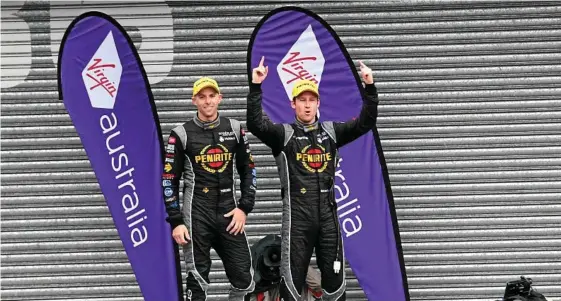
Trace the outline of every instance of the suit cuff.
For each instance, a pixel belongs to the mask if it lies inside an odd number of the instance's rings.
[[[252,210],[253,209],[252,206],[248,206],[247,204],[244,204],[244,202],[240,201],[238,205],[238,208],[242,210],[246,215],[246,216],[250,214]]]
[[[377,90],[374,83],[372,84],[366,84],[365,87],[365,92],[369,95],[375,95],[377,94]]]
[[[184,224],[182,216],[172,216],[174,217],[170,217],[166,218],[166,220],[170,225],[172,230],[176,228],[178,226]]]
[[[260,92],[262,91],[261,86],[261,84],[252,83],[251,82],[249,87],[250,89],[250,93]]]

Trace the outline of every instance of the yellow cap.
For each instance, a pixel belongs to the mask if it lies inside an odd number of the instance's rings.
[[[316,83],[310,80],[299,80],[294,86],[292,92],[292,98],[296,97],[302,93],[307,91],[311,92],[315,94],[319,97],[319,91],[318,87]]]
[[[193,88],[193,96],[194,96],[199,93],[199,92],[205,88],[212,88],[218,92],[219,93],[221,92],[217,83],[214,79],[207,77],[202,77],[194,83]]]

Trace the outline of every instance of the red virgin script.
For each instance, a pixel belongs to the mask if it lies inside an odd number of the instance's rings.
[[[114,64],[103,64],[102,59],[98,59],[94,58],[94,62],[88,67],[86,75],[96,83],[88,89],[92,90],[99,87],[103,88],[113,98],[115,93],[117,89],[115,87],[104,74],[105,68],[114,68],[117,66]]]
[[[307,79],[317,84],[318,84],[317,80],[315,79],[315,75],[310,74],[304,67],[304,62],[309,61],[316,61],[318,57],[310,56],[299,56],[302,54],[299,52],[291,52],[289,58],[282,63],[282,70],[288,73],[294,77],[290,79],[285,83],[288,84],[297,80]]]

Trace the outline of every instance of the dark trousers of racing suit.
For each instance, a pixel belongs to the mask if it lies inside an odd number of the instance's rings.
[[[305,282],[311,258],[315,247],[318,268],[321,272],[321,286],[323,290],[323,298],[327,300],[346,300],[344,280],[345,274],[344,270],[343,251],[340,232],[338,226],[338,222],[334,217],[336,210],[335,204],[330,193],[320,193],[317,198],[302,199],[294,196],[301,194],[300,188],[292,188],[291,201],[284,202],[283,210],[291,214],[283,214],[282,230],[283,238],[283,244],[290,246],[290,252],[284,252],[281,256],[290,256],[289,261],[285,260],[283,263],[290,262],[290,266],[285,268],[281,267],[281,272],[283,276],[281,283],[280,295],[283,300],[299,300],[299,295],[294,295],[295,292],[301,292]],[[334,265],[335,261],[341,262],[341,270],[335,274]],[[309,191],[305,194],[315,194]],[[343,295],[336,299],[339,294]]]
[[[229,300],[243,300],[248,291],[251,291],[253,273],[250,275],[246,272],[252,270],[251,261],[251,255],[247,239],[245,233],[240,233],[236,235],[230,234],[226,230],[232,218],[222,216],[230,211],[228,210],[220,211],[198,210],[195,206],[192,211],[191,220],[191,240],[188,244],[184,246],[184,254],[187,270],[187,300],[206,300],[208,285],[210,283],[209,276],[211,265],[210,251],[212,247],[216,251],[223,263],[226,274],[231,284]]]

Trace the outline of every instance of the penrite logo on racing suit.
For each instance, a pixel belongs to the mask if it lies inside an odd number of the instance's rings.
[[[211,173],[222,172],[225,170],[229,163],[232,159],[232,155],[225,146],[219,144],[215,146],[207,145],[200,153],[200,155],[195,156],[195,162],[199,164],[207,171]]]
[[[287,94],[289,99],[292,99],[292,90],[295,83],[302,79],[307,79],[312,81],[319,85],[324,68],[325,60],[318,42],[310,24],[300,36],[277,66],[277,71]]]
[[[303,166],[309,171],[314,173],[315,172],[321,173],[326,169],[329,163],[332,159],[332,156],[330,152],[326,152],[324,147],[320,145],[314,146],[308,145],[301,150],[301,152],[296,154],[296,160],[302,162]]]
[[[87,65],[82,72],[82,76],[92,107],[106,109],[113,109],[115,102],[122,73],[122,67],[116,47],[112,32],[109,32]]]

